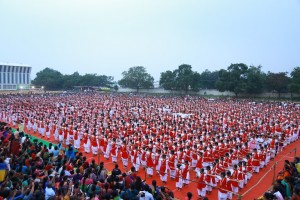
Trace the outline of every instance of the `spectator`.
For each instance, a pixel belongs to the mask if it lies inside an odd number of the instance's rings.
[[[188,196],[184,199],[187,200],[192,200],[192,196],[194,195],[190,192],[188,192],[187,195]]]
[[[285,187],[285,191],[286,197],[290,199],[292,195],[290,186],[287,180],[287,177],[285,177],[281,182],[281,184]]]
[[[278,186],[274,186],[273,190],[273,194],[275,195],[278,200],[284,200],[284,197],[282,193],[280,192],[281,188],[277,185]]]
[[[149,186],[147,185],[145,185],[143,190],[139,192],[139,200],[154,200],[152,193],[151,195],[151,190]]]
[[[68,160],[71,159],[75,159],[75,153],[73,148],[70,144],[69,147],[67,151],[66,152],[66,157]]]
[[[122,172],[121,171],[119,168],[118,164],[115,164],[115,168],[112,170],[112,174],[113,178],[117,177],[117,176],[121,175]]]
[[[48,184],[45,190],[45,199],[47,200],[51,198],[49,197],[54,197],[55,196],[55,192],[53,188],[52,187],[52,183],[48,183]]]

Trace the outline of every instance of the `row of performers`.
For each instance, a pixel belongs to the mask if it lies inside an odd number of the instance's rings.
[[[154,171],[160,172],[161,180],[166,183],[168,175],[169,174],[172,180],[177,177],[176,167],[179,163],[184,170],[185,168],[185,173],[183,173],[183,179],[189,181],[188,174],[191,169],[195,170],[197,177],[200,177],[200,172],[202,168],[213,167],[218,175],[221,169],[233,169],[233,166],[243,164],[240,169],[240,173],[243,173],[252,171],[259,172],[259,169],[265,166],[275,154],[275,146],[273,143],[260,147],[260,150],[255,149],[251,151],[247,144],[241,145],[236,145],[236,147],[232,149],[223,149],[218,146],[203,147],[201,151],[197,145],[193,147],[187,146],[186,149],[173,146],[175,149],[164,148],[160,148],[156,146],[139,146],[126,144],[126,142],[117,142],[115,138],[105,146],[99,146],[96,139],[93,135],[89,141],[86,134],[83,137],[84,148],[87,153],[91,147],[94,154],[97,155],[99,150],[108,160],[111,156],[113,162],[117,162],[119,155],[125,168],[126,166],[127,168],[129,159],[137,171],[142,167],[146,168],[147,174],[152,177]]]
[[[164,153],[162,156],[159,167],[156,167],[157,172],[160,174],[160,177],[163,182],[166,182],[168,174],[167,170],[171,171],[170,172],[170,177],[176,181],[176,186],[179,191],[182,187],[190,183],[190,170],[195,169],[197,179],[197,192],[200,197],[205,197],[207,193],[211,193],[213,188],[217,187],[219,189],[218,193],[219,199],[232,199],[232,194],[238,194],[240,188],[244,188],[244,187],[252,176],[252,173],[258,173],[260,168],[262,168],[266,166],[270,160],[270,156],[263,157],[261,153],[254,149],[253,153],[250,153],[244,158],[240,161],[230,160],[231,154],[226,153],[226,157],[220,157],[220,159],[216,159],[212,163],[203,163],[197,162],[196,167],[190,166],[190,163],[186,160],[182,163],[177,162],[177,167],[175,171],[170,161],[174,155],[168,159]],[[149,169],[147,165],[147,174]],[[172,171],[174,170],[174,175]]]

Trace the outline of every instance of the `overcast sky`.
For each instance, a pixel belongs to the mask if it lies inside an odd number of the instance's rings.
[[[36,73],[46,67],[50,67],[64,74],[70,74],[77,71],[81,74],[94,73],[113,76],[116,80],[120,80],[122,72],[133,66],[144,66],[157,82],[162,71],[173,70],[183,63],[192,65],[193,70],[201,72],[207,69],[212,71],[227,67],[232,63],[244,63],[248,65],[262,65],[263,72],[271,71],[275,72],[286,71],[290,72],[295,66],[300,66],[300,0],[104,0],[0,0],[0,62],[11,63],[20,63],[32,66],[32,79]]]

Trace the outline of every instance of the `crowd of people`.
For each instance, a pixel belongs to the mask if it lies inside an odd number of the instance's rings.
[[[275,200],[273,199],[280,200],[290,199],[293,200],[299,200],[300,198],[300,157],[295,157],[293,161],[291,163],[289,160],[285,160],[283,169],[279,172],[277,176],[276,181],[269,191],[266,192],[263,197],[266,200]]]
[[[231,199],[233,194],[238,194],[239,190],[246,185],[253,173],[257,173],[287,145],[298,140],[299,132],[299,107],[291,103],[257,102],[246,100],[225,99],[209,100],[204,98],[187,96],[181,97],[164,97],[140,95],[110,94],[71,94],[73,95],[25,96],[5,96],[0,103],[0,120],[14,126],[20,123],[25,129],[46,139],[52,137],[62,144],[77,149],[83,148],[82,159],[85,155],[102,153],[107,160],[111,159],[114,163],[121,163],[125,167],[133,166],[134,171],[137,172],[144,167],[148,176],[152,177],[154,173],[159,173],[161,181],[165,184],[169,181],[174,181],[178,190],[191,182],[191,173],[195,173],[197,180],[197,195],[201,198],[205,198],[207,193],[212,192],[213,188],[218,187],[219,199]],[[61,158],[58,167],[67,168],[70,161]],[[63,182],[63,175],[61,183],[68,185],[67,179]],[[48,148],[41,148],[45,151],[50,155]],[[94,170],[87,168],[89,172]],[[81,165],[85,162],[81,161]]]
[[[62,148],[61,144],[55,145],[49,144],[48,146],[44,145],[36,139],[32,142],[29,136],[17,131],[14,133],[10,127],[5,123],[0,123],[1,146],[0,155],[0,199],[19,200],[80,200],[87,199],[96,200],[101,199],[106,200],[117,200],[121,199],[128,200],[133,200],[146,199],[153,200],[174,199],[174,195],[171,190],[163,186],[159,187],[154,179],[151,185],[144,183],[140,176],[138,176],[134,167],[131,167],[129,172],[122,172],[117,163],[112,171],[108,171],[105,167],[104,163],[100,161],[100,165],[96,164],[95,160],[88,162],[85,156],[80,152],[75,153],[71,144],[67,149]],[[21,143],[21,148],[17,151],[17,155],[12,153],[14,143]]]

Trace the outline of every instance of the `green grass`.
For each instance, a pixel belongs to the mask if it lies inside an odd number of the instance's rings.
[[[48,148],[50,143],[54,146],[54,147],[58,145],[56,144],[54,144],[46,140],[41,139],[32,135],[28,134],[24,132],[25,136],[29,136],[29,138],[32,143],[35,141],[33,140],[37,140],[37,143],[42,143],[42,144],[47,146]],[[13,134],[16,130],[17,129],[12,128],[12,129]],[[79,151],[77,149],[76,148],[74,151],[75,153]],[[20,129],[18,130],[24,130],[22,129],[24,128]]]

